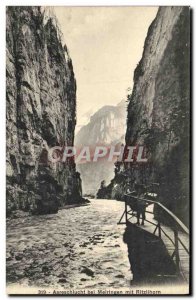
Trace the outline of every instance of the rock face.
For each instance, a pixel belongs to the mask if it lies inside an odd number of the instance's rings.
[[[87,125],[82,127],[76,136],[75,141],[75,145],[79,148],[85,146],[89,146],[94,149],[96,145],[100,146],[121,145],[125,140],[126,113],[126,101],[121,101],[118,105],[114,106],[105,106],[100,109],[91,117],[90,121]],[[114,175],[114,167],[113,162],[109,162],[106,160],[98,160],[98,162],[90,162],[79,164],[77,164],[77,169],[81,174],[83,189],[84,193],[89,194],[95,195],[100,184],[103,179],[108,183],[112,179]]]
[[[75,143],[77,146],[86,145],[104,144],[108,145],[117,141],[123,140],[125,135],[126,115],[126,105],[125,101],[121,101],[118,105],[114,106],[104,106],[95,113],[93,115],[90,119],[90,121],[87,125],[82,127],[78,133],[75,138]]]
[[[108,188],[110,196],[113,191],[115,196],[115,187],[121,196],[126,185],[136,181],[147,185],[153,182],[159,182],[159,200],[163,203],[183,220],[188,225],[189,205],[189,153],[190,139],[189,134],[190,118],[189,114],[190,106],[190,13],[188,7],[161,7],[158,12],[156,17],[149,28],[144,47],[143,56],[136,69],[134,75],[134,85],[132,94],[128,96],[129,103],[128,107],[128,111],[126,139],[126,145],[145,145],[148,153],[148,164],[135,167],[134,165],[128,166],[125,164],[119,168],[115,177]],[[123,180],[122,176],[126,176],[130,179]]]
[[[55,24],[55,20],[46,16],[40,7],[7,7],[7,33],[6,37],[7,53],[6,69],[7,87],[7,167],[7,214],[19,209],[36,213],[48,213],[57,212],[59,206],[71,201],[76,202],[81,201],[81,193],[80,176],[75,170],[75,163],[53,164],[47,161],[47,149],[54,146],[73,145],[75,124],[76,86],[72,64],[66,46],[62,46],[59,29]]]

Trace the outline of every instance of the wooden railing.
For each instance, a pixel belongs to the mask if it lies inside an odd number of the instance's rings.
[[[132,218],[137,216],[137,206],[140,202],[145,203],[147,207],[153,204],[154,206],[153,211],[149,211],[145,208],[145,222],[149,223],[155,227],[153,233],[154,234],[158,233],[159,238],[162,238],[162,234],[163,235],[170,240],[174,247],[174,251],[172,255],[171,255],[176,265],[176,269],[180,272],[180,262],[179,245],[181,245],[189,257],[189,247],[184,244],[179,235],[182,232],[189,237],[189,230],[178,217],[167,208],[161,203],[156,201],[138,197],[133,195],[134,192],[124,195],[125,209],[123,214],[118,224],[126,224],[130,223]],[[166,232],[165,227],[166,229],[165,223],[173,232],[173,238]],[[154,216],[150,221],[148,217],[149,214]],[[125,222],[122,222],[123,217],[125,217]],[[156,214],[154,213],[156,210]]]

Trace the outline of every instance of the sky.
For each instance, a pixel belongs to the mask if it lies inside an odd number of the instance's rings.
[[[148,28],[155,17],[158,9],[157,7],[54,7],[53,10],[56,16],[62,32],[63,33],[62,42],[67,45],[72,61],[77,84],[77,123],[76,132],[84,125],[88,122],[90,116],[100,108],[105,105],[116,105],[124,99],[125,101],[128,93],[128,89],[132,89],[133,83],[133,73],[142,55],[144,43]]]

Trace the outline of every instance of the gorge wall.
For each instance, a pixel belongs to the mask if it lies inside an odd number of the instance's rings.
[[[124,163],[117,168],[115,177],[111,182],[106,191],[106,197],[121,198],[127,186],[131,186],[134,181],[147,185],[153,182],[159,183],[159,190],[158,195],[159,201],[163,203],[188,225],[189,205],[189,172],[190,138],[189,134],[190,118],[189,112],[190,108],[190,12],[188,7],[160,7],[156,17],[150,26],[148,32],[145,42],[142,58],[134,72],[134,85],[132,93],[128,97],[129,102],[128,109],[126,139],[126,145],[136,145],[140,144],[146,146],[148,158],[148,164],[135,165],[133,164],[128,166]]]
[[[47,161],[47,149],[54,146],[73,145],[76,119],[76,83],[71,60],[66,47],[62,45],[59,30],[54,18],[50,18],[40,7],[7,7],[6,36],[7,53],[6,57],[7,103],[6,119],[7,142],[7,215],[18,209],[35,213],[52,213],[58,211],[58,207],[68,203],[78,202],[82,201],[81,194],[81,184],[80,175],[75,171],[75,162],[53,164]]]

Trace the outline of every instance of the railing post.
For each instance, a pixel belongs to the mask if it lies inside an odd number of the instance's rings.
[[[125,199],[125,216],[126,226],[128,222],[127,209],[127,199]]]
[[[179,252],[178,235],[178,231],[175,227],[174,232],[174,238],[175,248],[175,252],[176,264],[177,272],[179,272],[179,265],[180,261]]]
[[[158,228],[158,235],[160,239],[161,237],[161,225],[159,221],[158,222],[158,226],[157,224]]]

